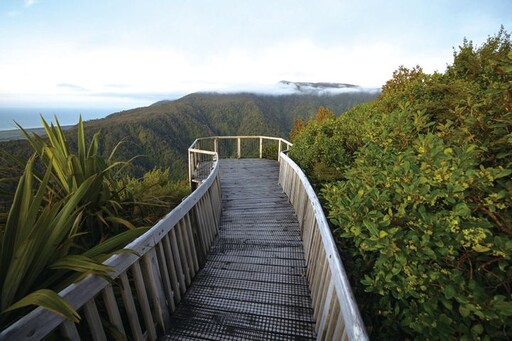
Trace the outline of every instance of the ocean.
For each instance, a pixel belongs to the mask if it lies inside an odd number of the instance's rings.
[[[77,124],[81,114],[83,121],[102,118],[107,116],[112,113],[113,113],[128,109],[126,108],[60,108],[22,107],[0,107],[0,131],[17,129],[17,128],[14,122],[16,122],[26,129],[42,127],[40,116],[41,114],[47,122],[54,122],[55,115],[62,126]]]

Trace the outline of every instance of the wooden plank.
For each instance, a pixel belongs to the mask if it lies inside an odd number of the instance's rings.
[[[180,286],[178,279],[177,271],[175,267],[175,262],[173,256],[169,239],[169,236],[165,236],[163,240],[163,249],[166,260],[170,277],[175,301],[173,305],[177,304],[181,301],[181,297]],[[171,310],[174,311],[175,307],[174,305]]]
[[[178,222],[178,224],[175,229],[176,233],[177,245],[180,257],[181,262],[182,270],[184,274],[187,288],[191,281],[191,278],[189,266],[188,256],[186,253],[186,247],[187,247],[184,241],[184,234],[180,224]]]
[[[148,292],[149,297],[151,304],[154,319],[155,319],[159,328],[158,333],[160,336],[169,326],[170,316],[166,302],[166,298],[168,295],[165,284],[164,275],[166,272],[165,267],[160,268],[156,250],[154,249],[142,257],[142,263],[141,267],[143,272],[146,291]]]
[[[190,216],[187,214],[184,218],[184,223],[186,231],[188,235],[190,251],[192,255],[193,266],[194,274],[199,270],[198,253],[197,255],[196,245],[193,234],[191,220],[190,221]]]
[[[180,291],[183,295],[185,292],[187,287],[185,283],[185,275],[182,267],[182,263],[179,250],[178,245],[176,238],[176,232],[174,228],[169,235],[170,239],[171,248],[172,256],[174,261],[175,269],[178,278],[180,289]]]
[[[128,278],[126,273],[122,273],[119,277],[121,286],[121,291],[124,304],[126,312],[131,329],[133,337],[136,341],[144,340],[143,335],[139,321],[133,297]]]
[[[89,330],[92,336],[93,340],[98,341],[105,341],[107,340],[96,305],[94,300],[90,300],[83,307],[85,316],[89,327]]]
[[[119,333],[126,337],[126,332],[125,332],[121,317],[117,303],[113,289],[111,283],[103,290],[102,295],[103,299],[107,312],[110,321],[117,329]]]
[[[70,340],[76,341],[80,341],[81,339],[78,333],[76,326],[71,320],[67,319],[60,325],[59,330],[60,328],[61,336]]]
[[[167,300],[167,305],[171,313],[175,310],[174,295],[171,282],[171,277],[168,270],[169,268],[165,254],[163,245],[164,241],[156,246],[158,261],[161,272],[162,283],[165,296]]]
[[[132,271],[134,279],[139,306],[142,312],[143,317],[146,327],[146,329],[149,334],[151,340],[156,340],[157,337],[156,332],[155,325],[151,311],[151,309],[147,295],[147,291],[145,283],[143,278],[142,273],[139,263],[139,261],[132,266]]]

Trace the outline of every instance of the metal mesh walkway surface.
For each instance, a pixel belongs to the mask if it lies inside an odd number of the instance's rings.
[[[288,199],[278,184],[279,164],[275,161],[260,159],[245,159],[237,160],[228,159],[220,161],[222,200],[223,205],[219,235],[209,253],[205,264],[193,281],[192,285],[172,316],[171,328],[161,340],[308,340],[316,338],[311,299],[306,277],[306,269],[298,223]]]

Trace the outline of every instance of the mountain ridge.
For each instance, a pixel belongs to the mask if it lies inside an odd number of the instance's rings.
[[[139,155],[133,162],[133,174],[138,177],[154,167],[171,168],[171,176],[175,179],[183,178],[187,173],[187,149],[196,138],[217,135],[266,135],[287,138],[295,120],[314,117],[320,105],[328,108],[337,114],[341,114],[357,104],[371,100],[377,97],[376,92],[354,91],[320,96],[316,93],[298,93],[278,95],[251,93],[192,93],[175,100],[162,100],[145,107],[136,108],[111,114],[104,118],[84,122],[87,137],[91,138],[94,133],[102,131],[100,149],[106,154],[110,153],[120,141],[125,141],[117,149],[116,155],[119,160],[127,160]],[[7,141],[0,146],[8,151],[22,150],[23,141]],[[76,129],[72,128],[66,132],[70,141],[76,140]]]

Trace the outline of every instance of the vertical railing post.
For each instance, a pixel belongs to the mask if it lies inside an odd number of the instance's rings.
[[[192,180],[194,164],[193,157],[193,153],[189,150],[188,154],[189,172],[189,184],[191,189],[193,189],[192,184]]]
[[[259,139],[259,158],[261,159],[263,155],[263,139],[261,136]]]
[[[280,138],[278,141],[278,160],[280,160],[280,156],[282,149],[282,144],[281,146],[282,141]]]
[[[218,140],[216,137],[214,140],[214,152],[218,153]]]
[[[241,139],[239,136],[237,139],[237,156],[240,160],[241,156]]]

